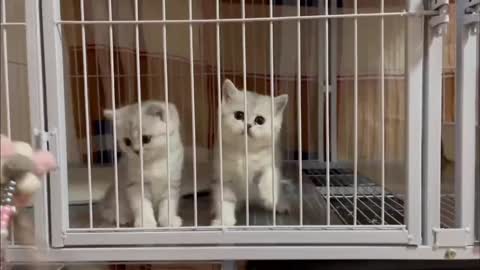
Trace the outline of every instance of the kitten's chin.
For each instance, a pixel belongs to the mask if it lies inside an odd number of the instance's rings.
[[[267,138],[265,137],[258,138],[258,137],[254,140],[249,141],[249,144],[256,147],[264,147],[271,146],[272,144],[272,138],[270,137]]]
[[[143,160],[144,164],[147,163],[148,163],[153,160],[156,160],[156,156],[152,154],[153,155],[145,155],[144,153]],[[132,155],[128,157],[130,161],[131,162],[140,164],[141,160],[139,155],[132,156]]]
[[[271,135],[256,134],[251,132],[247,132],[247,136],[248,144],[254,147],[259,146],[257,147],[261,147],[271,145],[272,141],[272,139]],[[237,134],[237,136],[233,136],[229,137],[229,140],[238,142],[239,141],[244,142],[245,136],[245,132],[240,132],[242,133]]]

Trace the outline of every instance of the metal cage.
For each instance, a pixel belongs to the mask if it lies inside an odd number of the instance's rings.
[[[452,189],[445,191],[443,187],[442,156],[443,110],[442,91],[445,86],[442,82],[445,35],[451,13],[449,1],[409,0],[401,10],[387,10],[388,1],[379,1],[378,11],[360,13],[358,0],[352,1],[352,9],[339,12],[341,1],[266,1],[266,15],[247,16],[246,1],[230,4],[240,12],[240,17],[222,16],[222,1],[210,1],[213,18],[196,18],[193,11],[197,1],[187,0],[187,18],[169,17],[168,1],[162,1],[158,19],[140,18],[138,0],[132,1],[133,18],[114,18],[112,0],[105,1],[107,18],[86,18],[85,1],[79,0],[79,18],[72,19],[62,14],[62,5],[72,4],[66,1],[47,1],[25,0],[25,21],[9,21],[7,0],[2,0],[2,90],[5,94],[6,129],[11,137],[11,122],[18,119],[11,111],[12,86],[10,80],[9,31],[17,27],[25,29],[31,140],[37,148],[48,149],[57,157],[59,168],[49,176],[34,202],[34,216],[35,246],[11,245],[6,256],[11,262],[22,263],[30,261],[32,250],[42,255],[35,257],[48,262],[58,262],[267,259],[480,259],[478,244],[480,221],[478,158],[478,105],[480,53],[479,26],[480,1],[456,1],[455,29],[456,35],[455,163]],[[94,163],[90,104],[91,87],[90,78],[94,72],[89,70],[88,29],[103,28],[108,35],[105,48],[108,70],[102,78],[106,79],[114,112],[120,75],[116,73],[115,29],[130,27],[134,35],[131,67],[134,93],[141,106],[144,85],[142,77],[141,27],[154,26],[160,38],[162,66],[163,97],[168,104],[171,70],[167,55],[172,46],[186,46],[188,53],[186,64],[188,87],[184,92],[192,97],[184,103],[190,108],[191,128],[193,165],[192,176],[193,191],[187,200],[193,206],[190,224],[180,227],[136,228],[120,226],[117,195],[116,225],[102,228],[94,224]],[[215,106],[221,106],[221,80],[229,71],[224,67],[225,45],[222,29],[228,25],[238,27],[241,54],[238,75],[243,86],[247,86],[247,27],[262,25],[266,39],[265,89],[272,102],[278,87],[275,64],[275,26],[279,23],[291,23],[293,31],[295,68],[291,90],[296,110],[290,127],[296,131],[293,145],[297,153],[287,155],[283,163],[295,179],[291,199],[298,210],[293,216],[285,217],[277,214],[275,204],[271,211],[259,211],[250,206],[248,200],[240,215],[246,224],[237,226],[210,226],[199,221],[200,217],[207,215],[205,200],[197,188],[202,176],[196,169],[201,160],[198,154],[195,107],[200,103],[194,94],[197,88],[194,35],[196,27],[209,26],[214,38],[211,74],[211,88]],[[369,167],[378,169],[378,180],[358,172],[363,163],[359,155],[359,59],[359,22],[366,18],[377,19],[379,28],[379,94],[379,158]],[[385,21],[390,18],[402,18],[398,27],[404,29],[405,130],[402,136],[405,156],[403,164],[389,164],[386,158],[386,126]],[[71,112],[67,105],[71,79],[66,71],[73,54],[79,70],[77,75],[84,104],[79,107],[85,122],[86,163],[84,181],[89,194],[80,211],[87,211],[85,226],[72,226],[71,216],[77,209],[70,199],[69,182],[72,178],[68,152]],[[339,157],[339,109],[338,60],[340,19],[351,25],[353,33],[353,58],[351,94],[353,98],[353,159],[346,162]],[[314,141],[317,147],[315,157],[303,156],[302,95],[308,93],[302,76],[303,60],[318,65],[315,93],[323,107],[316,111],[313,120],[318,123]],[[315,24],[318,39],[315,44],[323,49],[313,57],[304,57],[302,24],[306,21]],[[400,193],[388,187],[388,170],[398,167],[404,175],[404,190]],[[114,183],[118,186],[117,130],[113,126],[110,165],[114,170]],[[81,45],[73,53],[64,49],[69,28],[77,28]],[[188,32],[187,44],[170,43],[176,33],[170,29],[183,26]],[[288,5],[292,13],[282,16],[276,14],[276,6]],[[310,4],[318,13],[309,14],[302,11]],[[215,139],[222,146],[221,127]],[[279,155],[272,146],[272,157]],[[211,121],[221,121],[220,115]]]

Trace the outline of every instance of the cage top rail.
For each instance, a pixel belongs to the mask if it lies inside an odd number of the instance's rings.
[[[223,23],[246,22],[260,22],[283,21],[311,20],[320,19],[352,18],[369,17],[380,17],[403,16],[430,16],[437,15],[438,11],[430,11],[426,10],[422,11],[412,12],[404,10],[405,11],[393,12],[366,13],[338,14],[310,15],[300,16],[297,15],[293,16],[269,17],[235,18],[201,19],[178,19],[138,20],[58,20],[56,24],[185,24],[208,23]]]

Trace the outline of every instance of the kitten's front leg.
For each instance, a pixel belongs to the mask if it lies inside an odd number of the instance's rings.
[[[279,193],[280,191],[279,187],[280,185],[279,180],[281,175],[279,170],[275,167],[275,181],[272,181],[273,177],[273,172],[271,167],[266,167],[262,172],[260,176],[258,181],[258,185],[259,197],[263,205],[267,209],[273,209],[275,204],[276,206],[280,195]]]
[[[182,219],[178,216],[178,212],[179,194],[178,188],[172,188],[170,191],[170,197],[167,191],[161,199],[159,205],[158,214],[159,218],[158,221],[160,226],[165,227],[178,227],[182,226]]]
[[[234,190],[231,185],[231,183],[224,183],[223,188],[223,202],[221,196],[221,185],[218,183],[215,188],[214,200],[215,206],[215,218],[212,222],[212,226],[222,226],[222,212],[223,214],[223,226],[234,226],[236,223],[235,211],[236,207],[237,197]]]
[[[152,202],[148,194],[144,194],[146,198],[142,198],[141,188],[140,183],[131,186],[127,188],[127,195],[134,217],[134,227],[140,227],[153,228],[157,226],[157,223],[155,219],[153,207]],[[143,213],[143,223],[142,220],[142,211]],[[141,207],[143,203],[143,208]]]

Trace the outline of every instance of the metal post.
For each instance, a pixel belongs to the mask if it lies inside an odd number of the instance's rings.
[[[30,107],[30,114],[31,128],[33,132],[32,140],[32,144],[34,148],[45,150],[47,149],[46,138],[42,135],[45,135],[44,102],[43,95],[44,91],[42,67],[42,49],[40,31],[40,18],[39,1],[25,1],[26,39],[28,46],[26,46],[28,63],[27,62],[28,76],[28,83]],[[49,232],[48,225],[48,216],[47,197],[46,176],[42,181],[46,185],[42,185],[40,190],[35,194],[34,201],[34,215],[35,237],[35,242],[38,247],[44,248],[48,247]]]
[[[62,28],[56,25],[56,21],[61,19],[60,4],[60,0],[55,1],[42,1],[43,31],[44,42],[45,76],[46,95],[48,123],[48,129],[52,136],[52,140],[49,142],[50,150],[56,157],[58,166],[57,170],[50,174],[51,226],[52,247],[63,247],[63,233],[69,225],[68,214],[68,179],[67,164],[65,115],[64,80],[62,34]]]
[[[434,5],[440,1],[431,1],[430,9],[440,11],[439,15],[433,17],[426,23],[425,36],[426,37],[424,71],[425,76],[424,87],[425,91],[424,98],[425,113],[424,118],[423,153],[424,162],[423,181],[423,243],[431,246],[434,242],[434,234],[433,230],[440,227],[440,206],[441,184],[441,145],[442,123],[442,85],[443,49],[443,36],[440,30],[448,24],[448,1],[441,5]]]
[[[456,145],[455,168],[456,222],[457,227],[466,229],[466,244],[471,245],[474,241],[474,218],[475,214],[474,210],[475,192],[475,153],[476,145],[475,136],[476,114],[476,97],[478,89],[478,74],[479,70],[477,53],[479,48],[478,35],[478,31],[472,31],[476,28],[471,26],[471,24],[467,24],[467,1],[457,1],[457,35],[456,39],[457,47],[457,75],[456,86],[457,92],[456,103],[456,117],[457,121],[456,126]]]
[[[406,17],[406,50],[405,54],[406,80],[406,86],[407,96],[406,103],[407,123],[406,146],[406,174],[407,180],[406,223],[409,234],[409,243],[413,245],[419,245],[421,242],[421,220],[422,216],[421,203],[422,179],[421,175],[422,171],[421,158],[422,140],[421,136],[422,124],[422,99],[423,77],[423,41],[424,37],[423,32],[423,17],[419,16]],[[423,0],[409,0],[407,3],[407,11],[412,12],[423,11]]]

